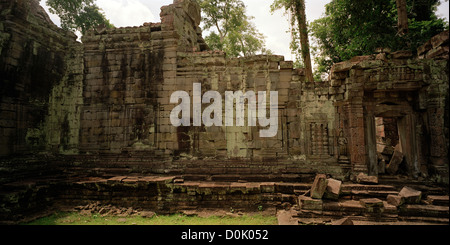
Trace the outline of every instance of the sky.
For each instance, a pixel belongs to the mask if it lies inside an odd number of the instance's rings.
[[[266,38],[266,47],[272,51],[275,55],[284,55],[286,61],[295,59],[289,48],[290,38],[289,32],[290,28],[289,21],[283,10],[279,10],[272,14],[270,12],[270,6],[274,0],[242,0],[247,7],[247,14],[254,17],[253,22],[257,28]],[[115,27],[140,26],[146,22],[160,22],[159,13],[162,6],[172,4],[174,0],[95,0],[96,4],[103,10],[106,16]],[[325,11],[325,5],[332,0],[305,0],[307,21],[311,22],[321,17]],[[449,20],[449,1],[442,0],[437,13],[439,17],[443,17]],[[57,16],[49,13],[48,8],[45,4],[45,0],[41,0],[41,4],[46,10],[55,24],[59,26],[60,22]],[[207,32],[204,32],[204,38]]]

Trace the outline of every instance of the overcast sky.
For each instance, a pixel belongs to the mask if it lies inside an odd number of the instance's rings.
[[[273,51],[274,54],[280,55],[284,55],[286,60],[291,60],[294,58],[289,49],[290,36],[289,31],[289,24],[288,17],[284,15],[284,12],[280,10],[271,15],[270,10],[270,6],[273,0],[243,0],[247,7],[247,15],[255,17],[253,21],[259,31],[265,35],[267,48]],[[116,27],[135,26],[139,26],[146,22],[160,22],[159,14],[161,6],[172,4],[174,0],[96,0],[97,5],[104,11],[106,16]],[[325,10],[325,5],[331,0],[306,0],[306,12],[308,23],[321,17]],[[449,2],[443,2],[439,8],[438,13],[439,17],[445,17],[448,22],[449,16]],[[58,17],[49,13],[52,20],[58,25],[60,24]],[[45,5],[45,0],[41,0],[41,3],[48,12],[48,8]]]

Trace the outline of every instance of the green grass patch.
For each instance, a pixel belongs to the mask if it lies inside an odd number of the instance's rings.
[[[111,216],[101,216],[100,214],[86,215],[82,215],[76,212],[59,212],[47,217],[41,218],[23,225],[277,225],[277,218],[274,216],[267,216],[258,214],[253,215],[229,216],[213,216],[207,217],[191,216],[187,216],[183,214],[165,215],[156,215],[150,218],[144,218],[138,215],[125,217]]]

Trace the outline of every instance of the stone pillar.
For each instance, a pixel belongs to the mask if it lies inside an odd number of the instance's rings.
[[[398,120],[398,127],[400,140],[400,144],[406,161],[409,175],[411,175],[414,177],[418,177],[419,170],[419,166],[417,152],[417,145],[420,143],[416,140],[415,125],[415,118],[413,114],[409,114]]]
[[[355,99],[349,104],[348,108],[349,130],[349,144],[348,146],[350,154],[350,159],[352,166],[352,172],[355,174],[362,172],[364,173],[368,173],[368,170],[366,162],[365,132],[364,125],[364,116],[362,102],[362,94],[360,99]]]
[[[365,118],[365,134],[364,136],[366,140],[367,163],[368,169],[368,174],[372,176],[377,176],[378,174],[378,161],[376,147],[376,132],[375,119],[372,108],[368,107],[367,109],[366,107]]]

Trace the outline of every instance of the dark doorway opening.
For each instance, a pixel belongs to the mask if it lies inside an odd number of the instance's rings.
[[[378,174],[407,174],[406,165],[404,160],[405,156],[402,148],[398,125],[399,118],[395,117],[375,117],[376,146],[377,150]]]

